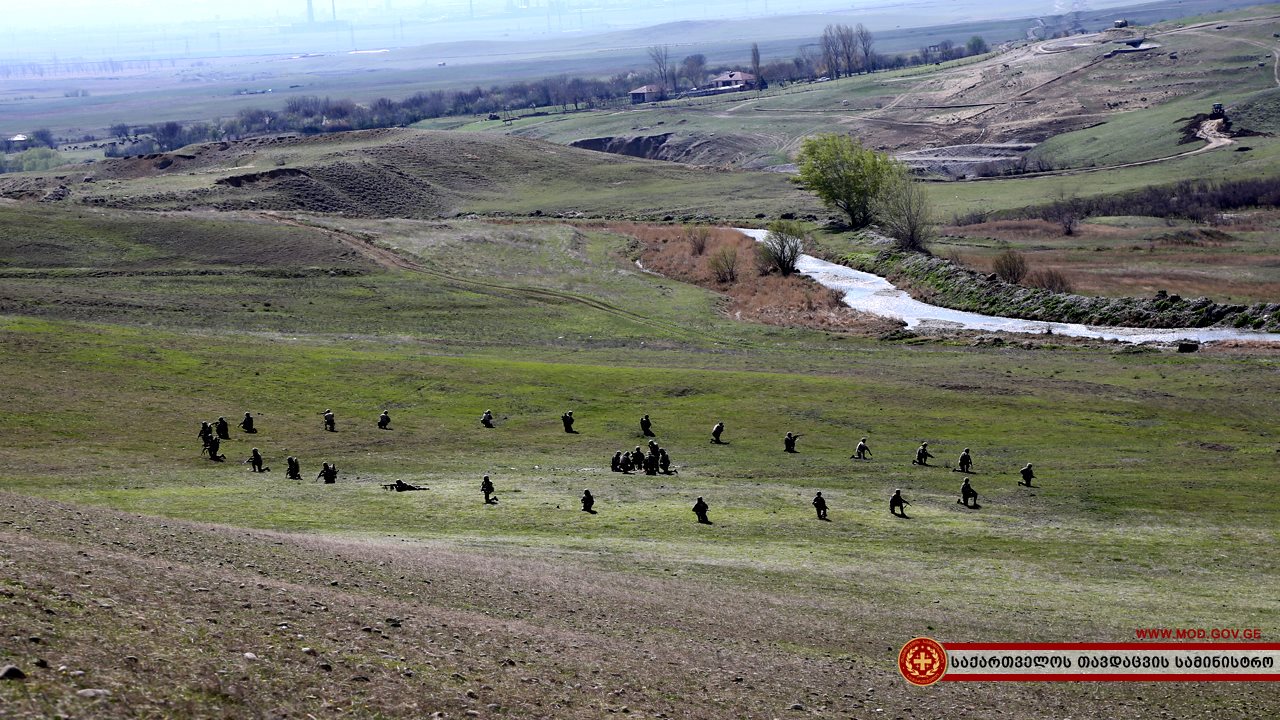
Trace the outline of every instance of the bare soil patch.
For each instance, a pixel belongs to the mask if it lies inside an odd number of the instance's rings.
[[[775,325],[844,332],[865,336],[879,336],[904,327],[901,322],[857,311],[844,305],[840,294],[799,275],[784,276],[762,272],[757,259],[757,243],[739,233],[728,228],[710,228],[705,247],[699,252],[682,227],[638,224],[617,224],[608,226],[610,230],[635,238],[640,261],[644,268],[668,277],[715,290],[726,295],[725,313],[735,318]],[[735,258],[736,276],[733,280],[718,280],[712,267],[715,257],[728,254]]]

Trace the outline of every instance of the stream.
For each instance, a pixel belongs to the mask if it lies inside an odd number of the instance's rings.
[[[1036,334],[1052,334],[1136,343],[1151,342],[1171,343],[1183,340],[1206,342],[1229,340],[1245,340],[1280,343],[1280,333],[1267,333],[1226,328],[1180,328],[1168,329],[1113,327],[1017,319],[949,309],[928,304],[915,299],[882,277],[825,261],[803,254],[797,264],[797,270],[822,285],[842,293],[844,303],[852,308],[880,316],[902,320],[912,330],[968,330]],[[738,228],[740,232],[758,241],[763,241],[768,231]]]

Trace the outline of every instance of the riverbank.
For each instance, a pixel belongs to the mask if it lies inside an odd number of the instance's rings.
[[[1280,303],[1259,303],[1252,305],[1219,304],[1205,298],[1185,299],[1175,295],[1159,294],[1152,298],[1114,298],[1085,296],[1024,287],[1003,281],[997,275],[978,273],[938,257],[883,248],[877,251],[849,253],[834,259],[840,264],[882,277],[920,301],[944,308],[1000,317],[1034,321],[1112,327],[1161,329],[1214,328],[1275,332],[1280,331]]]

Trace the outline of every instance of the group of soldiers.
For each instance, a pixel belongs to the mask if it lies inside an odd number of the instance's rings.
[[[610,471],[626,474],[630,474],[634,471],[641,471],[650,476],[661,474],[665,475],[678,474],[678,470],[672,468],[670,458],[666,450],[651,439],[648,443],[649,452],[645,453],[638,445],[632,452],[617,451],[610,461]]]
[[[639,421],[641,434],[649,439],[647,453],[638,445],[632,452],[617,451],[610,461],[610,471],[626,474],[642,471],[647,475],[676,474],[667,451],[656,443],[652,420],[647,413]],[[198,436],[203,445],[202,454],[217,462],[225,461],[226,457],[221,452],[221,441],[230,439],[228,420],[220,416],[214,423],[202,422]],[[977,510],[978,492],[972,487],[970,478],[964,477],[957,503]],[[905,506],[910,504],[897,488],[889,500],[890,514],[906,518]],[[324,462],[316,478],[326,484],[335,484],[339,471],[335,464]],[[255,447],[246,462],[255,473],[270,472],[259,449]],[[489,476],[485,474],[480,487],[486,505],[498,504],[494,486]],[[967,474],[972,472],[973,464],[970,448],[963,448],[954,471]],[[912,465],[929,466],[928,461],[936,457],[928,451],[928,442],[921,442],[912,461]],[[699,523],[711,524],[708,516],[709,506],[703,497],[699,497],[692,508]],[[873,458],[866,438],[862,437],[850,459],[869,461]],[[286,461],[286,479],[301,480],[300,460],[290,455]],[[812,501],[818,520],[828,521],[827,500],[818,492]],[[788,431],[783,438],[783,452],[797,453],[796,442],[803,435]],[[246,412],[238,425],[247,435],[258,432],[252,412]],[[388,490],[403,491],[427,489],[399,480],[381,487]],[[336,432],[336,417],[330,408],[321,413],[325,431]],[[712,444],[727,444],[722,438],[725,428],[724,422],[718,421],[711,430]],[[1020,484],[1030,487],[1035,476],[1030,462],[1020,470]],[[594,514],[595,497],[585,489],[581,500],[583,512]],[[573,411],[562,413],[561,419],[565,432],[575,434]],[[479,419],[484,428],[495,428],[493,411],[486,409]],[[382,430],[390,430],[391,417],[385,409],[378,417],[377,427]]]
[[[219,417],[215,422],[202,421],[198,436],[202,443],[201,454],[216,462],[224,462],[227,458],[221,451],[221,441],[230,439],[228,421],[223,417]],[[270,472],[271,468],[267,466],[259,448],[254,447],[244,464],[249,464],[253,472],[258,473]],[[325,461],[315,479],[326,484],[335,484],[339,472],[336,465]],[[299,458],[289,456],[286,460],[286,479],[302,480]],[[246,434],[254,434],[258,432],[252,413],[247,411],[238,425]],[[323,425],[326,431],[336,432],[336,418],[329,408],[322,413]],[[376,422],[379,429],[389,429],[390,423],[389,412],[383,411]],[[420,489],[408,485],[405,489]]]

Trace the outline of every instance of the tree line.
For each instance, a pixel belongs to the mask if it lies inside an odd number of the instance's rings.
[[[657,84],[665,91],[702,87],[713,74],[742,68],[732,65],[710,66],[704,54],[693,53],[676,62],[666,45],[649,47],[650,68],[601,78],[586,78],[561,75],[534,80],[417,93],[400,100],[384,98],[361,104],[350,99],[306,96],[288,98],[282,108],[246,107],[230,118],[187,124],[172,121],[148,125],[111,125],[110,138],[102,143],[108,157],[166,152],[194,143],[281,133],[314,134],[410,125],[430,118],[482,115],[492,120],[511,118],[513,112],[559,107],[563,111],[606,107],[627,99],[631,90],[643,84]],[[875,36],[860,23],[854,27],[835,24],[827,26],[818,43],[801,46],[793,57],[762,61],[758,44],[751,44],[748,66],[759,91],[771,83],[784,84],[902,67],[987,50],[986,42],[976,37],[963,47],[944,43],[942,54],[927,48],[918,54],[885,56],[874,51]],[[47,128],[30,132],[31,145],[5,148],[14,153],[37,144],[57,150],[59,142]]]

